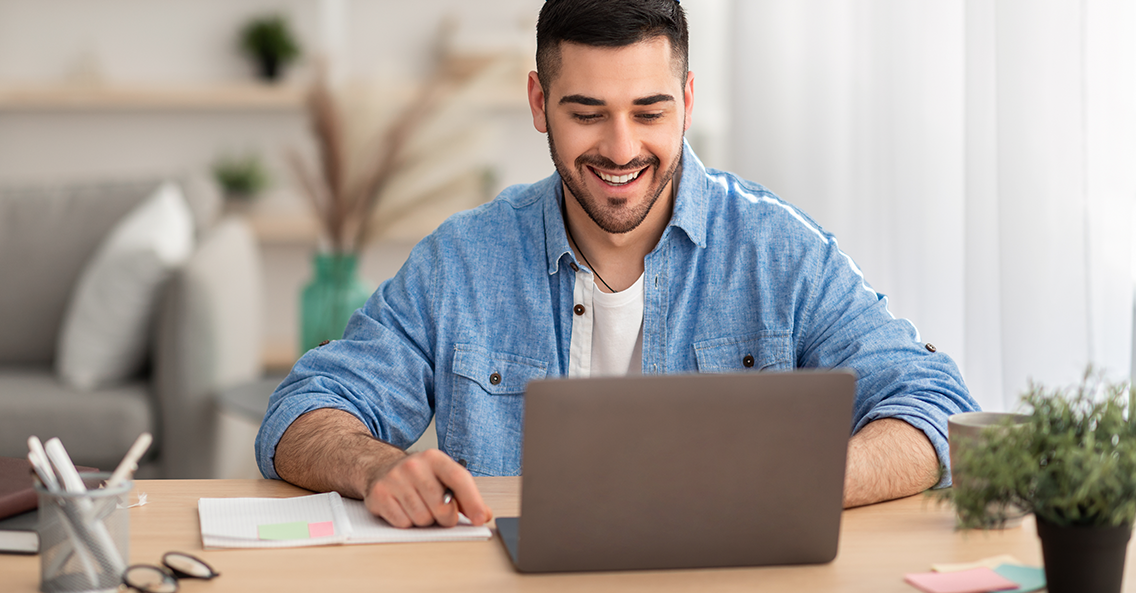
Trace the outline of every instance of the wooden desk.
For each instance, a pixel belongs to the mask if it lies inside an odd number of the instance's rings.
[[[437,591],[445,593],[535,591],[659,591],[834,592],[859,591],[912,593],[917,590],[902,581],[904,573],[927,571],[934,562],[965,562],[1008,552],[1027,563],[1041,566],[1040,549],[1031,517],[1021,527],[1000,531],[954,532],[952,511],[920,496],[844,512],[839,555],[830,565],[580,574],[524,575],[515,572],[500,541],[403,544],[351,545],[269,550],[202,550],[196,504],[200,497],[289,497],[308,493],[282,482],[263,480],[150,480],[136,482],[135,492],[148,492],[149,504],[131,510],[131,563],[159,563],[163,552],[180,549],[200,556],[222,574],[211,582],[184,580],[182,593],[230,591]],[[0,590],[16,593],[37,591],[39,577],[39,556],[0,555]],[[519,478],[476,478],[481,491],[497,516],[513,516],[519,512]],[[1132,576],[1135,551],[1131,550],[1124,591],[1136,592]]]

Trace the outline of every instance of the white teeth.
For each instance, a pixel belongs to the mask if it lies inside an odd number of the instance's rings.
[[[592,169],[599,177],[610,184],[619,185],[625,184],[637,178],[641,174],[642,170],[637,171],[624,175],[614,176]]]

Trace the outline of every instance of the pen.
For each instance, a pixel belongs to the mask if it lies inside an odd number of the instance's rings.
[[[136,440],[106,483],[106,488],[113,488],[118,486],[126,480],[138,467],[137,462],[149,447],[152,442],[152,435],[147,432],[142,432]]]
[[[105,485],[108,488],[118,487],[137,469],[137,462],[152,442],[152,434],[144,432],[136,440]],[[57,492],[61,490],[55,474],[52,470],[42,443],[38,437],[32,436],[28,438],[29,452],[28,457],[41,480],[50,491]],[[47,574],[56,574],[71,557],[76,548],[70,542],[79,541],[80,536],[72,526],[70,521],[64,520],[61,523],[68,534],[69,539],[61,544],[59,552],[54,555],[52,565],[47,569]],[[101,501],[92,514],[94,521],[101,521],[118,506],[113,497]],[[83,546],[78,546],[79,559],[88,575],[93,585],[98,581],[89,554]]]
[[[42,443],[39,438],[33,435],[28,438],[29,453],[28,458],[41,482],[51,492],[56,493],[61,492],[60,485],[48,459],[47,454]],[[63,527],[68,539],[61,544],[59,552],[55,554],[52,563],[46,570],[46,574],[57,574],[64,564],[70,559],[75,548],[70,542],[79,541],[80,536],[76,531],[69,517],[65,516],[60,518],[59,524]],[[79,562],[92,587],[97,586],[98,580],[97,571],[89,551],[81,547],[78,550]]]
[[[77,497],[74,506],[63,505],[64,514],[72,520],[75,531],[79,537],[72,545],[77,548],[84,545],[91,551],[96,560],[112,574],[121,574],[126,566],[104,523],[95,517],[91,498]],[[52,438],[44,445],[47,456],[59,477],[66,492],[74,494],[81,494],[87,492],[86,488],[71,459],[59,438]]]

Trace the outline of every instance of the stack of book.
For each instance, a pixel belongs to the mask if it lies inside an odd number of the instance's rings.
[[[33,487],[34,479],[31,464],[24,458],[0,457],[0,552],[34,554],[38,552],[39,538],[36,530],[37,516],[37,495]]]
[[[39,500],[34,488],[34,471],[26,458],[0,457],[0,553],[37,554],[39,546],[39,537],[36,530],[38,518],[37,508]],[[79,471],[94,471],[94,468],[79,468]]]

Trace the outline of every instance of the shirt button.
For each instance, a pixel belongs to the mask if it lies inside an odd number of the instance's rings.
[[[501,374],[495,372],[490,375],[489,380],[492,385],[496,385],[500,384],[501,380]]]
[[[584,306],[580,304],[576,304],[578,305],[575,305],[573,310],[575,314],[579,316],[584,315],[584,314],[586,310]]]
[[[937,351],[937,349],[934,345],[930,343],[926,343],[925,346],[926,350],[933,353]]]
[[[748,354],[743,357],[743,365],[747,368],[751,368],[755,365],[755,360],[753,356]]]

